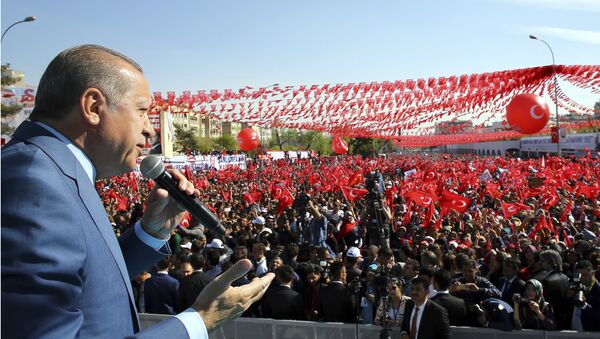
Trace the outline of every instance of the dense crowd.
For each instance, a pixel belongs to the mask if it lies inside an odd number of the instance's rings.
[[[449,325],[488,327],[507,330],[524,328],[550,330],[600,331],[600,180],[600,160],[589,155],[578,158],[549,157],[536,159],[419,154],[370,158],[350,156],[271,160],[265,158],[248,160],[247,169],[201,170],[186,168],[182,171],[201,192],[201,199],[220,219],[227,230],[225,237],[218,238],[193,217],[185,217],[168,242],[174,254],[132,281],[139,311],[150,313],[175,314],[190,306],[204,286],[238,260],[249,257],[255,264],[252,272],[235,283],[240,286],[268,272],[275,272],[277,278],[261,301],[254,304],[243,316],[253,317],[373,324],[386,328],[411,326],[407,309],[428,300],[442,307]],[[144,208],[141,204],[154,184],[132,173],[96,184],[117,235],[140,220]]]

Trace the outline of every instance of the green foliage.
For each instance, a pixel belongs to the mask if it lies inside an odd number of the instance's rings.
[[[197,137],[198,143],[198,147],[195,149],[203,153],[208,153],[214,150],[214,143],[212,139],[201,137]]]
[[[599,111],[600,111],[600,99],[597,101],[596,102],[594,106],[594,110]]]
[[[1,112],[1,118],[8,117],[15,115],[22,110],[22,106],[17,104],[15,105],[6,105],[2,104],[0,108]],[[15,83],[21,79],[14,79],[4,75],[4,72],[10,70],[10,64],[2,64],[1,67],[2,72],[1,83],[2,87],[11,85]],[[15,129],[8,126],[9,125],[2,123],[2,134],[10,135]]]
[[[366,157],[375,157],[378,150],[381,142],[381,140],[372,138],[353,138],[348,142],[349,148],[349,153],[354,155],[359,154]]]
[[[175,139],[174,144],[177,151],[184,153],[189,150],[198,150],[200,144],[199,139],[194,131],[188,129],[180,128],[179,126],[175,126]]]
[[[237,144],[236,139],[232,136],[229,135],[225,135],[213,140],[214,147],[219,150],[232,150],[237,149]]]
[[[331,145],[331,137],[326,136],[324,133],[316,131],[309,131],[302,134],[301,139],[301,144],[303,149],[308,150],[314,150],[321,153],[321,155],[328,155],[332,154]]]

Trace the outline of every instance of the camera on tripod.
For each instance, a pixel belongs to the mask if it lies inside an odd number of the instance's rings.
[[[585,304],[584,292],[585,288],[581,281],[581,273],[575,273],[572,278],[571,284],[570,285],[570,289],[574,291],[574,295],[573,299],[575,307],[583,307]]]
[[[298,194],[294,200],[292,206],[293,208],[297,210],[300,217],[304,218],[307,211],[308,204],[311,199],[311,196],[305,192],[305,190],[304,186],[300,185],[298,189]]]

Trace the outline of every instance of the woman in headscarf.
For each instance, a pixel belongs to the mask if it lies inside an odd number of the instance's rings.
[[[519,294],[515,294],[513,298],[514,308],[514,325],[515,329],[523,329],[554,330],[556,327],[556,321],[552,306],[544,300],[542,283],[535,279],[531,279],[527,281],[525,288],[525,293],[526,297],[522,298]]]

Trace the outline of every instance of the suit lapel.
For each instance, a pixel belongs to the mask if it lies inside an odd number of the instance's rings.
[[[424,338],[426,337],[424,333],[428,333],[427,328],[429,326],[432,324],[429,319],[429,314],[428,310],[430,306],[431,301],[427,300],[423,307],[420,321],[418,328],[419,328],[418,332],[419,336],[419,338]]]
[[[139,329],[139,323],[137,323],[137,311],[135,307],[135,302],[127,269],[121,250],[106,214],[102,203],[96,191],[93,183],[91,183],[87,174],[79,162],[66,145],[45,129],[29,121],[24,121],[15,132],[14,137],[17,139],[30,142],[36,145],[51,158],[66,176],[76,181],[78,190],[79,196],[94,222],[111,253],[114,260],[118,267],[129,296],[135,318],[134,325]]]

